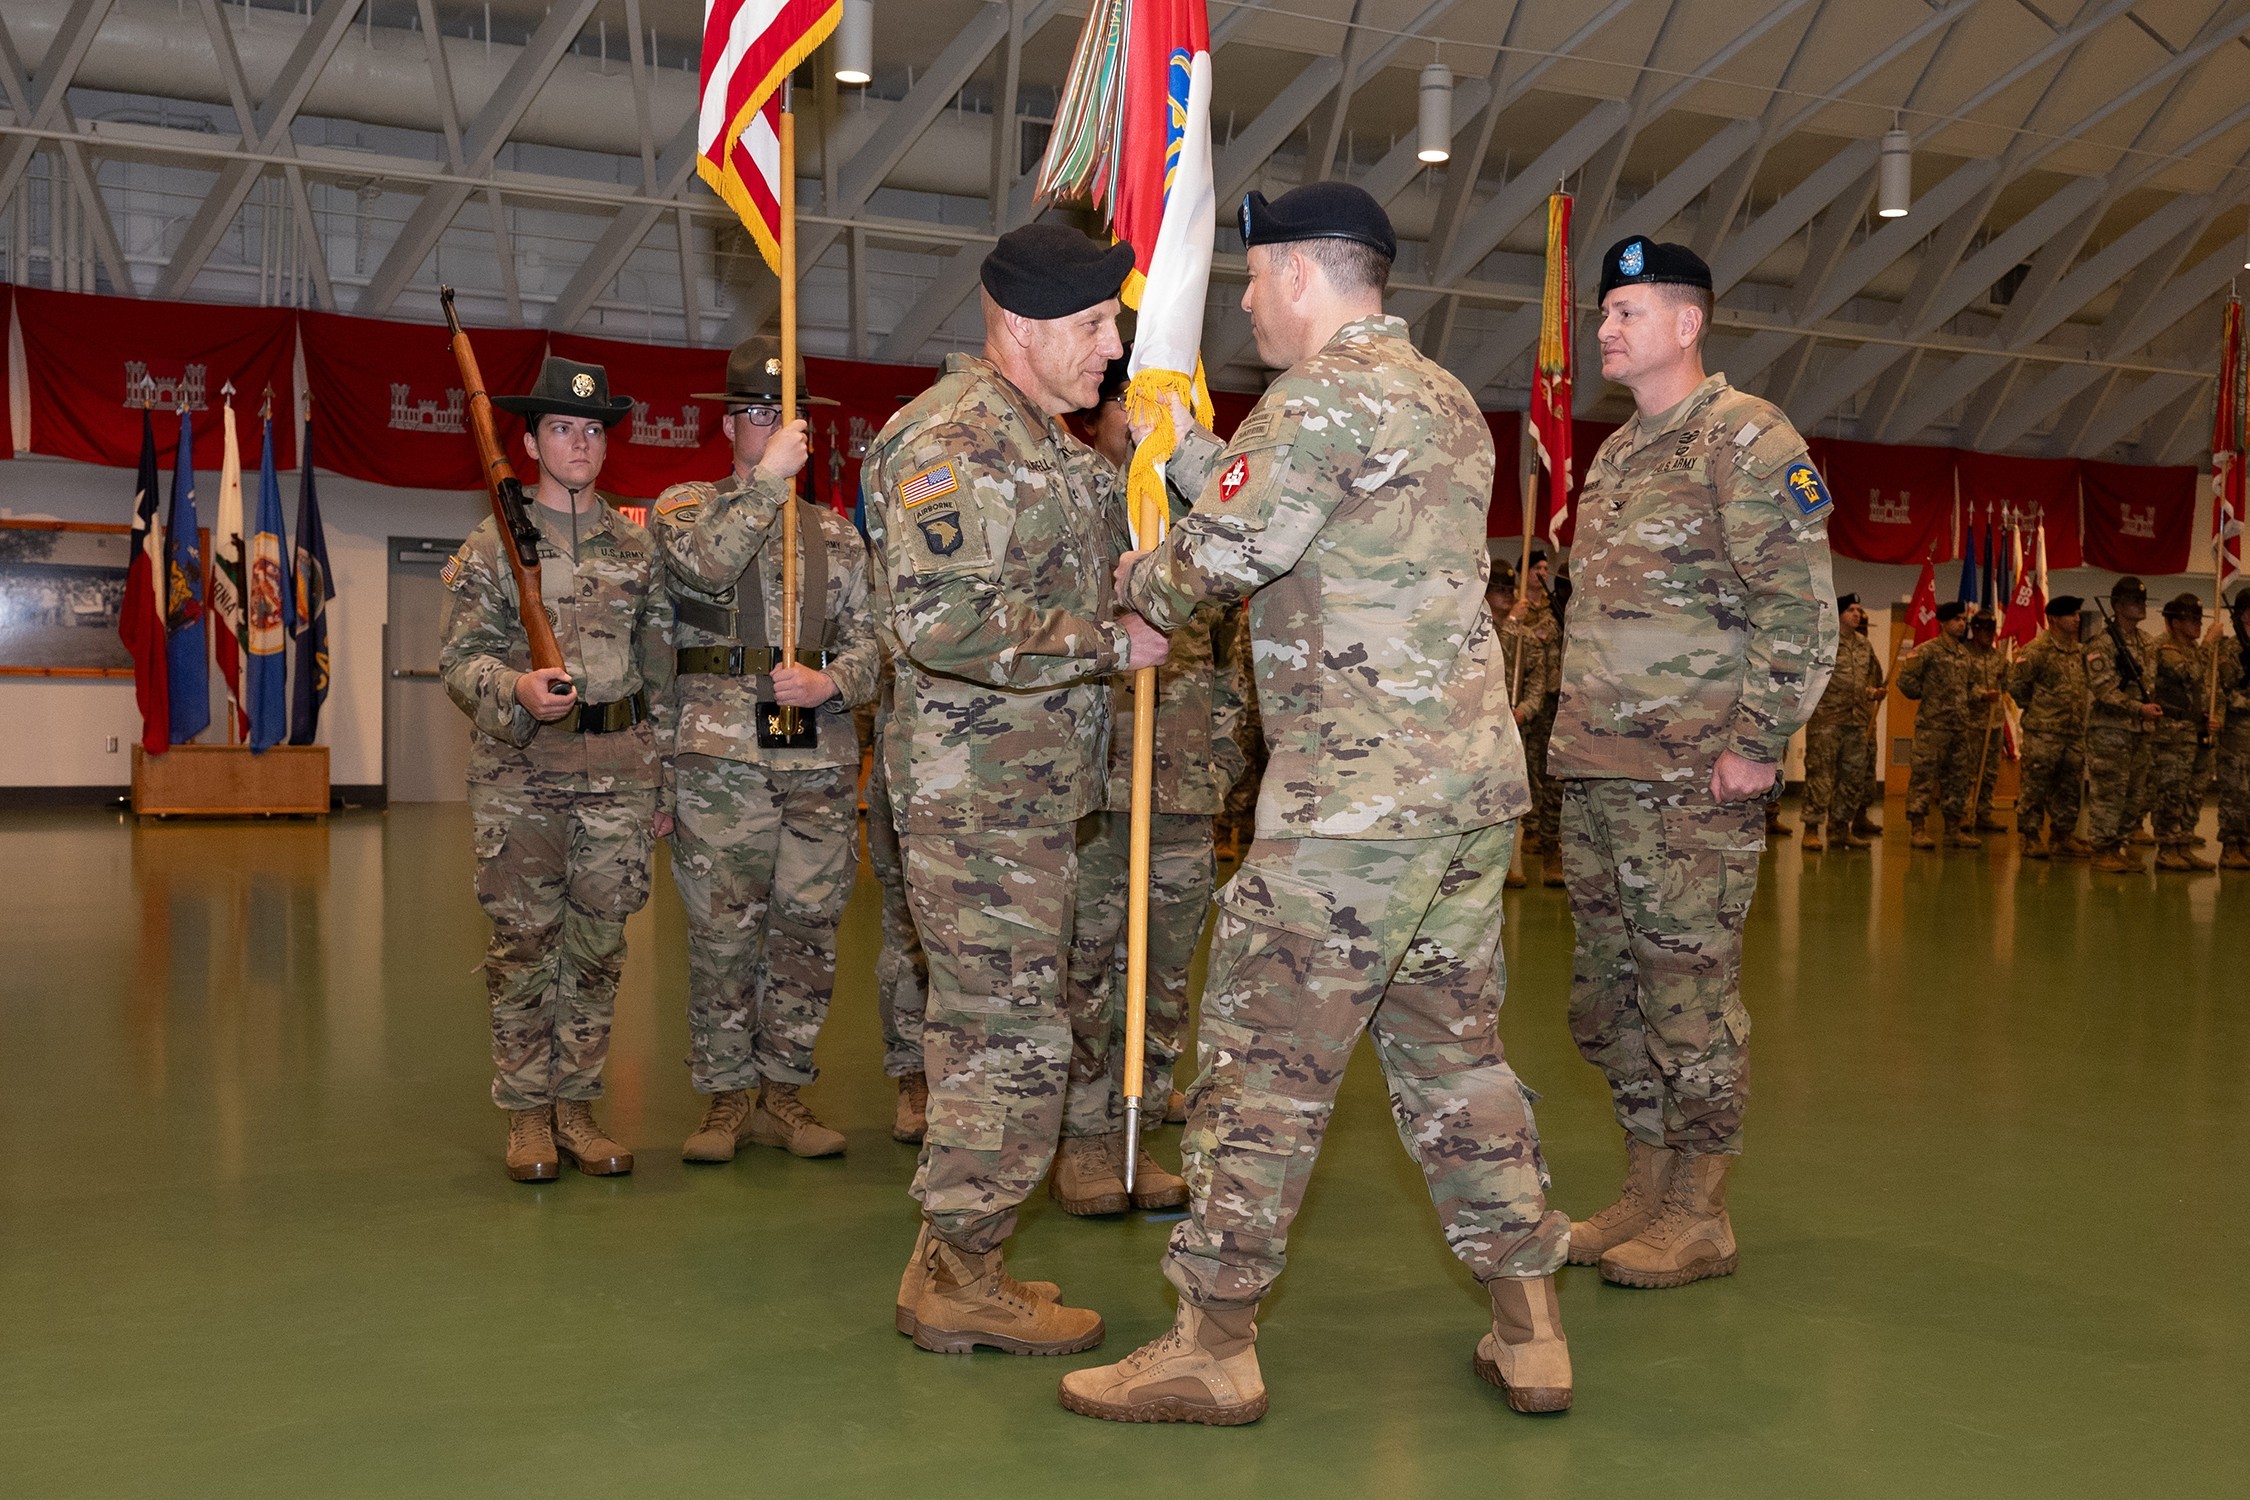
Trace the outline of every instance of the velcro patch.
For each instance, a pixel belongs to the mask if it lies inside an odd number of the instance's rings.
[[[681,517],[682,512],[686,512],[685,519],[691,519],[699,506],[701,497],[692,489],[673,497],[660,498],[656,507],[656,514],[660,519],[671,520]]]
[[[1814,466],[1808,462],[1800,462],[1791,466],[1784,475],[1783,483],[1789,494],[1794,498],[1801,513],[1809,517],[1832,504],[1832,498]]]
[[[1262,405],[1250,413],[1236,429],[1230,442],[1237,448],[1247,448],[1272,444],[1277,440],[1277,430],[1281,421],[1281,414],[1276,408]]]
[[[447,562],[441,572],[441,582],[449,588],[453,586],[460,573],[463,558],[458,554],[454,554]]]
[[[1223,502],[1231,501],[1241,490],[1248,480],[1249,472],[1246,455],[1238,455],[1221,475],[1219,481],[1219,499]]]
[[[956,492],[959,486],[958,474],[952,461],[945,461],[910,476],[900,484],[899,497],[902,506],[910,508]]]

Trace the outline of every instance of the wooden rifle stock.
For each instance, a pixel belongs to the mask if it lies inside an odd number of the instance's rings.
[[[455,313],[453,289],[441,286],[441,301],[450,333],[450,344],[463,382],[468,430],[476,443],[499,536],[517,591],[519,616],[525,631],[533,670],[565,668],[565,661],[543,602],[538,531],[530,517],[525,493],[497,438],[492,405],[468,338]],[[568,691],[567,680],[557,688]]]

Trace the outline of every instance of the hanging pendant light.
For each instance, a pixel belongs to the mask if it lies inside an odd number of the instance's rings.
[[[1419,87],[1418,159],[1424,163],[1433,164],[1449,161],[1452,130],[1453,77],[1448,66],[1440,62],[1435,61],[1421,69]]]
[[[1895,126],[1882,137],[1878,173],[1878,216],[1886,218],[1901,218],[1909,214],[1912,196],[1911,186],[1912,168],[1911,142],[1907,132]]]
[[[835,78],[841,83],[849,85],[867,85],[872,79],[872,47],[874,23],[874,0],[842,0],[841,11],[835,34],[836,44]]]

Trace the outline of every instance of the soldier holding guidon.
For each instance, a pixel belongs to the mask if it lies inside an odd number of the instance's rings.
[[[1919,705],[1915,720],[1907,808],[1913,849],[1935,849],[1943,842],[1973,848],[1981,842],[1967,826],[1972,785],[1979,773],[1977,736],[1985,721],[1989,697],[1980,685],[1984,670],[1967,641],[1971,621],[1965,604],[1956,600],[1939,605],[1936,614],[1941,633],[1917,647],[1898,671],[1900,694]],[[1934,833],[1928,824],[1933,806],[1939,815]]]
[[[2158,845],[2157,870],[2200,873],[2216,866],[2197,852],[2196,827],[2212,762],[2212,750],[2224,720],[2211,714],[2208,706],[2215,665],[2215,641],[2202,641],[2204,611],[2199,597],[2184,591],[2163,606],[2165,633],[2155,642],[2152,695],[2162,713],[2151,733],[2149,798]]]
[[[2048,602],[2046,630],[2019,656],[2009,675],[2008,690],[2023,710],[2023,742],[2016,824],[2022,854],[2030,859],[2090,857],[2093,848],[2077,831],[2082,796],[2087,718],[2091,701],[2081,637],[2082,599],[2064,594]]]
[[[1872,782],[1872,721],[1885,692],[1883,667],[1867,637],[1867,615],[1856,594],[1839,599],[1840,629],[1836,669],[1806,729],[1803,851],[1819,852],[1829,847],[1866,848],[1870,841],[1853,832],[1853,818],[1864,804],[1864,788]]]

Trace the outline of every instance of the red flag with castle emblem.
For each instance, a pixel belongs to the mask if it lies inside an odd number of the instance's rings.
[[[407,488],[481,490],[484,481],[474,444],[466,440],[465,399],[458,367],[447,342],[425,326],[322,312],[300,313],[307,386],[324,421],[322,468],[347,477]],[[493,394],[521,393],[534,383],[547,341],[543,330],[475,329],[477,361]],[[495,411],[499,434],[506,455],[520,461],[522,425],[517,418]],[[276,432],[281,454],[292,448],[286,432]]]
[[[1923,563],[1908,609],[1907,624],[1911,632],[1911,643],[1918,646],[1935,637],[1938,633],[1935,562],[1937,548],[1933,542]]]
[[[2194,466],[2144,466],[2086,460],[2080,464],[2087,565],[2109,572],[2150,577],[2186,572],[2190,560],[2200,473]]]

